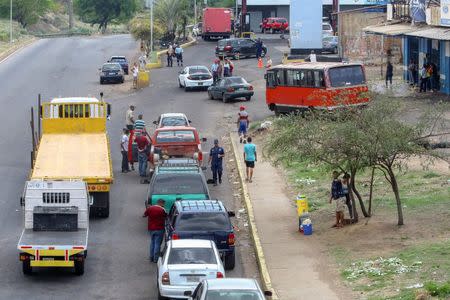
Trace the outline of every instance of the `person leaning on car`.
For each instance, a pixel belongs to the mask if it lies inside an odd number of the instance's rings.
[[[147,208],[142,216],[148,218],[148,229],[150,237],[150,244],[149,259],[153,262],[157,262],[159,256],[161,244],[163,239],[165,228],[165,222],[167,214],[164,208],[165,200],[159,199],[156,205],[152,205]]]

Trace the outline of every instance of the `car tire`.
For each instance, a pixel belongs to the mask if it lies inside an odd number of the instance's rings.
[[[223,93],[222,98],[223,103],[227,103],[228,102],[228,98],[227,98],[225,93]]]
[[[236,52],[233,56],[234,61],[235,60],[239,60],[240,58],[240,52]]]
[[[231,270],[235,268],[235,251],[234,251],[230,254],[225,256],[224,266],[225,270]]]
[[[245,97],[246,101],[250,101],[251,100],[251,96],[247,96]]]
[[[124,83],[124,78],[122,78],[120,82],[120,83]]]
[[[31,275],[32,273],[32,268],[30,263],[30,259],[29,259],[22,261],[22,266],[23,274],[26,275]]]
[[[80,261],[76,261],[75,260],[74,265],[75,274],[79,276],[84,274],[84,259]]]
[[[208,96],[209,100],[214,100],[214,98],[211,92],[209,90],[208,92]]]
[[[191,89],[189,87],[185,86],[184,88],[185,92],[187,92]]]
[[[180,80],[178,79],[179,88],[183,88],[183,87]]]

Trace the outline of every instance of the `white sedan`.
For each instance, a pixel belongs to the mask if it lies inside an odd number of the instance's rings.
[[[188,91],[190,89],[206,89],[213,84],[213,77],[208,68],[204,66],[188,66],[183,69],[179,74],[178,79],[178,83],[180,88],[185,88],[185,91]]]
[[[192,293],[201,281],[206,279],[225,278],[225,273],[219,253],[214,242],[209,240],[181,239],[179,240],[171,240],[167,242],[164,255],[158,259],[157,268],[158,280],[157,278],[158,292],[158,299],[174,298],[177,299],[185,299],[189,297],[185,295],[186,290]]]
[[[158,120],[154,121],[153,124],[157,125],[158,128],[169,126],[173,127],[176,126],[182,126],[189,127],[191,122],[184,113],[164,113],[163,115],[162,113],[158,119]]]

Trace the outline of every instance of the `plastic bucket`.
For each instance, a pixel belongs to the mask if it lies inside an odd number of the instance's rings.
[[[312,228],[312,224],[307,224],[309,225],[304,225],[302,226],[304,235],[312,235],[313,230]]]

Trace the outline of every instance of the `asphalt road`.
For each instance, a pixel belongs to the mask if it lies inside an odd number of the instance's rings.
[[[98,84],[98,67],[112,55],[126,55],[132,58],[138,46],[128,35],[97,38],[69,38],[41,40],[22,50],[0,64],[0,105],[0,119],[1,151],[5,154],[0,157],[0,187],[2,191],[0,198],[0,242],[0,299],[50,299],[54,298],[97,299],[156,299],[156,266],[148,261],[148,239],[145,220],[142,216],[147,186],[139,184],[138,173],[121,174],[119,141],[127,107],[132,103],[136,105],[136,113],[143,113],[148,126],[163,112],[185,112],[203,137],[209,138],[203,149],[208,150],[214,138],[224,138],[230,130],[235,130],[234,124],[240,101],[225,104],[219,101],[208,100],[206,92],[186,92],[178,88],[176,79],[179,67],[152,70],[150,88],[130,93],[114,85],[102,86]],[[66,270],[42,270],[32,276],[23,276],[16,247],[23,225],[22,212],[18,201],[30,168],[31,135],[29,124],[30,115],[29,108],[36,105],[37,94],[41,93],[44,99],[61,96],[96,96],[100,91],[104,91],[106,100],[113,104],[113,116],[108,126],[111,142],[115,180],[111,193],[111,213],[109,219],[91,219],[88,256],[84,275],[79,277]],[[235,74],[242,75],[255,86],[256,93],[250,102],[245,103],[252,119],[260,119],[270,114],[265,105],[263,94],[263,70],[257,69],[255,58],[235,62]],[[214,58],[213,54],[215,43],[201,43],[185,50],[185,65],[200,64],[209,66]],[[229,210],[240,209],[234,203],[231,185],[226,179],[220,187],[211,187],[212,196],[224,201]],[[238,250],[236,269],[225,275],[235,277],[255,277],[253,260],[242,261]],[[275,63],[281,59],[281,54],[269,45],[269,50]]]

